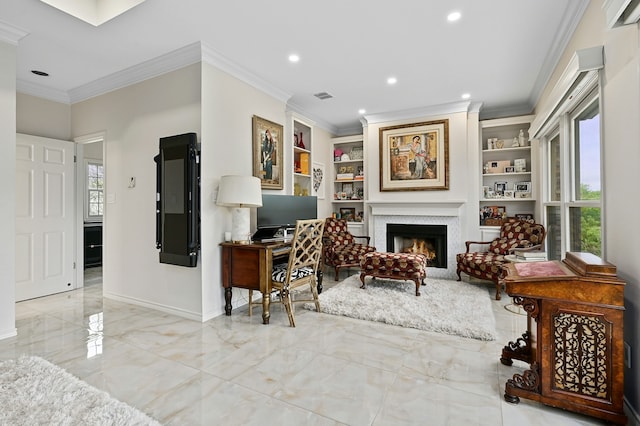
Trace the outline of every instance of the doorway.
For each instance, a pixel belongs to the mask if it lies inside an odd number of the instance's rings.
[[[105,184],[104,149],[104,133],[98,133],[74,139],[77,144],[77,195],[78,204],[77,208],[78,226],[78,280],[85,286],[102,284],[103,276],[103,255],[104,251],[103,224],[105,205]]]

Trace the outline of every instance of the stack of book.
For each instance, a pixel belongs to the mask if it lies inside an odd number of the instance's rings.
[[[514,254],[518,260],[531,261],[546,261],[547,257],[546,252],[542,251],[532,251],[514,250]]]

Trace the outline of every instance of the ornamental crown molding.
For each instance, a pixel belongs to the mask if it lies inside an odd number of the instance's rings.
[[[24,37],[29,34],[29,32],[20,28],[7,23],[3,21],[0,21],[0,41],[2,41],[13,45],[17,45],[20,39]]]

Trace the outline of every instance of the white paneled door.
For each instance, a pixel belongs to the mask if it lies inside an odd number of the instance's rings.
[[[76,288],[74,269],[75,253],[74,241],[75,217],[74,150],[76,145],[72,142],[18,134],[16,152],[16,301],[24,300],[70,290]]]

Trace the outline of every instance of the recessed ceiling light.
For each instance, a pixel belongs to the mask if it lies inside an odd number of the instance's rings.
[[[46,72],[37,70],[31,70],[32,73],[39,76],[43,76],[46,77],[50,75]]]
[[[461,95],[462,99],[468,99],[472,96],[468,93],[465,93]]]
[[[364,109],[359,109],[358,112],[361,116],[362,115],[366,113],[366,110]]]
[[[461,17],[461,13],[457,11],[453,11],[455,12],[451,12],[447,17],[447,20],[450,22],[454,22],[460,19]]]
[[[295,54],[290,54],[288,58],[290,62],[295,63],[299,62],[300,58],[299,55]]]
[[[397,78],[395,77],[390,77],[387,79],[387,83],[390,85],[393,85],[397,83]]]

